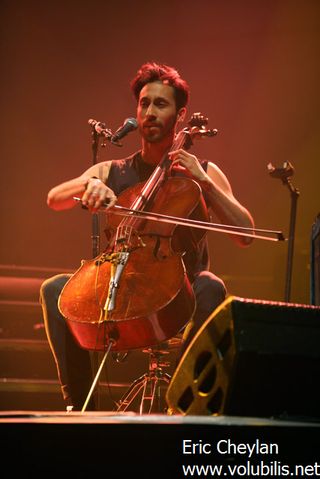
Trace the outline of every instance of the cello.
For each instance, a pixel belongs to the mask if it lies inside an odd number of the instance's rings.
[[[130,213],[145,211],[162,216],[197,219],[209,224],[209,216],[200,186],[196,181],[186,176],[174,176],[170,160],[166,154],[146,182],[135,185],[122,192],[118,197],[117,206],[127,208],[130,212],[121,220],[112,207],[107,210],[108,223],[114,231],[105,250],[94,259],[84,260],[63,288],[59,298],[58,306],[77,342],[83,349],[103,351],[110,347],[113,351],[125,351],[151,346],[171,338],[182,330],[192,317],[195,307],[195,299],[183,259],[186,235],[189,235],[190,244],[196,246],[198,241],[206,234],[205,230],[181,227],[173,222],[150,221],[144,217],[136,216]],[[217,130],[206,129],[207,121],[201,114],[197,113],[192,116],[187,127],[177,133],[170,151],[181,148],[190,149],[195,138],[216,136]]]

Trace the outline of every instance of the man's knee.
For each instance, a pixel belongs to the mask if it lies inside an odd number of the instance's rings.
[[[223,301],[226,297],[227,291],[224,282],[218,277],[210,272],[206,271],[200,273],[197,277],[194,286],[195,293],[199,300],[207,304],[217,303],[218,304]]]
[[[41,303],[45,302],[48,298],[53,298],[58,299],[62,289],[70,277],[70,274],[60,274],[53,277],[46,279],[42,284],[40,288],[40,301]]]
[[[196,310],[193,319],[195,324],[199,325],[202,324],[225,299],[227,294],[226,288],[224,282],[218,277],[212,273],[207,271],[203,271],[197,276],[193,286],[196,299]]]

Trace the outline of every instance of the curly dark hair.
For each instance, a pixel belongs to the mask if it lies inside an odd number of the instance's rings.
[[[154,62],[149,62],[142,65],[133,79],[130,84],[133,94],[138,102],[140,92],[144,86],[148,83],[159,81],[171,86],[174,88],[174,92],[177,111],[181,108],[187,105],[189,98],[189,87],[186,81],[181,78],[180,75],[176,69],[170,66],[163,64],[158,64]]]

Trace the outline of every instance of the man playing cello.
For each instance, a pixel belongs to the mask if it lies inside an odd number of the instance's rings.
[[[253,229],[254,223],[251,214],[234,196],[229,181],[221,170],[213,162],[202,162],[194,155],[182,148],[171,150],[177,127],[185,118],[189,94],[189,87],[176,70],[170,66],[153,63],[148,63],[141,66],[131,84],[132,91],[137,101],[137,119],[142,149],[125,159],[102,162],[91,167],[78,177],[65,182],[51,189],[48,194],[48,206],[57,211],[71,208],[76,205],[75,197],[80,197],[83,205],[94,213],[105,203],[110,208],[116,204],[117,198],[125,189],[138,183],[146,181],[166,154],[172,162],[172,167],[179,167],[200,186],[208,209],[223,224]],[[51,349],[54,356],[64,399],[75,410],[81,410],[92,383],[91,363],[89,352],[78,345],[70,331],[58,307],[58,298],[70,275],[58,275],[45,281],[42,286],[40,295],[46,331]],[[188,276],[195,296],[196,306],[185,343],[189,342],[202,324],[219,304],[226,298],[226,288],[221,279],[209,271],[209,259],[205,235],[197,247],[195,256],[194,252],[186,251],[184,259]],[[233,239],[241,246],[250,245],[251,237],[232,235]],[[93,400],[87,409],[94,409]]]

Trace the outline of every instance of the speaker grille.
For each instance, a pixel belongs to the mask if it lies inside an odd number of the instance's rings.
[[[171,380],[166,397],[170,413],[188,415],[209,415],[224,414],[244,416],[282,417],[320,417],[319,405],[320,399],[317,384],[320,374],[320,307],[254,300],[231,296],[220,305],[204,324],[186,350]]]

